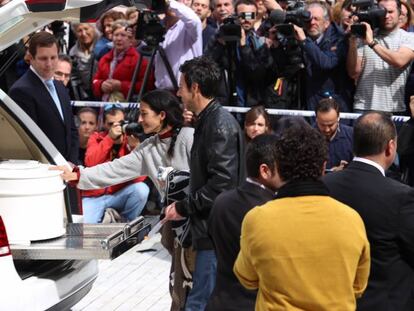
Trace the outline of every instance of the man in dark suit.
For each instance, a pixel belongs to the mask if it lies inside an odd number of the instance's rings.
[[[240,249],[241,224],[246,213],[256,206],[261,205],[275,198],[275,182],[274,182],[276,166],[275,153],[277,137],[273,135],[260,135],[250,142],[246,155],[246,166],[248,178],[238,188],[224,192],[217,197],[212,209],[209,221],[209,233],[213,241],[217,259],[217,271],[216,284],[206,310],[223,311],[229,311],[254,310],[257,291],[247,290],[240,284],[233,272],[233,266]]]
[[[354,126],[354,150],[355,158],[344,171],[329,174],[324,177],[324,181],[333,197],[355,209],[359,213],[365,224],[368,238],[371,246],[371,268],[368,286],[364,295],[357,302],[358,310],[388,311],[393,310],[403,311],[414,310],[414,189],[385,177],[384,171],[393,163],[396,153],[397,143],[396,139],[397,135],[395,127],[389,116],[382,112],[369,112],[358,118]]]
[[[29,45],[30,65],[30,69],[18,80],[14,83],[9,92],[10,97],[33,119],[54,145],[63,156],[67,160],[76,164],[78,159],[78,133],[73,118],[70,102],[70,98],[68,92],[62,83],[53,79],[58,60],[58,47],[57,42],[54,36],[47,32],[40,32],[33,35]]]

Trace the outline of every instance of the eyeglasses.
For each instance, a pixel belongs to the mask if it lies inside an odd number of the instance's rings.
[[[63,77],[67,79],[69,79],[71,75],[70,73],[64,73],[60,71],[56,71],[55,74],[55,75],[59,77]]]
[[[123,110],[123,109],[122,105],[116,103],[114,104],[108,104],[104,106],[104,111],[106,112],[110,110],[117,109]]]

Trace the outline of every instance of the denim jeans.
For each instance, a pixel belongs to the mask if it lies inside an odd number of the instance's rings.
[[[196,255],[195,270],[193,274],[193,286],[187,298],[185,307],[185,311],[204,311],[210,296],[215,286],[217,265],[217,262],[214,250],[199,250]]]
[[[149,187],[143,182],[131,184],[113,194],[104,195],[97,197],[85,197],[82,199],[84,223],[97,223],[101,222],[106,208],[111,208],[116,209],[118,213],[128,221],[135,219],[139,215],[140,215],[147,201],[149,191]]]

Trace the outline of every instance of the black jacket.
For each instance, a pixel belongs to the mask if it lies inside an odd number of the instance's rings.
[[[218,194],[226,190],[236,188],[244,178],[244,137],[239,125],[233,116],[227,111],[214,99],[200,114],[195,129],[193,146],[191,151],[190,176],[190,193],[187,199],[183,201],[177,202],[176,207],[178,213],[183,216],[189,216],[191,221],[192,245],[197,250],[212,250],[213,246],[207,232],[207,221],[214,201]]]
[[[265,86],[262,81],[266,76],[267,70],[267,66],[270,66],[271,60],[269,59],[266,46],[262,44],[257,35],[250,33],[245,40],[249,41],[242,47],[238,42],[234,42],[234,46],[227,42],[227,46],[221,44],[218,40],[218,34],[210,40],[204,51],[205,56],[212,58],[220,67],[224,71],[228,72],[222,75],[223,79],[227,76],[227,81],[222,81],[222,85],[220,91],[222,93],[224,89],[225,94],[221,94],[221,97],[229,98],[229,91],[234,91],[229,89],[230,87],[228,78],[231,70],[234,74],[234,82],[237,89],[239,99],[239,103],[249,107],[256,105],[262,101],[265,93]],[[236,103],[229,102],[230,106]]]
[[[361,298],[357,300],[357,310],[364,311],[389,311],[393,310],[404,311],[414,310],[414,189],[389,178],[384,177],[377,168],[365,163],[352,161],[346,169],[340,172],[327,174],[323,179],[330,192],[331,196],[355,209],[360,215],[364,222],[371,249],[371,270],[367,289]]]
[[[212,209],[209,221],[209,232],[214,244],[217,260],[217,271],[216,284],[207,306],[206,311],[233,311],[254,310],[257,292],[256,290],[247,290],[240,284],[233,272],[234,263],[240,250],[240,243],[241,227],[244,217],[251,209],[275,198],[275,194],[269,190],[262,188],[258,185],[245,181],[241,186],[236,189],[222,193],[217,198]]]

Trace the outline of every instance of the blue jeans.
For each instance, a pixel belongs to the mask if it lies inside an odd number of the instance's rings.
[[[117,210],[120,215],[128,221],[135,219],[139,215],[140,215],[147,201],[149,191],[149,187],[143,182],[131,184],[112,194],[104,195],[97,197],[85,197],[82,199],[84,223],[97,223],[101,222],[106,208],[111,208]]]
[[[193,286],[187,298],[185,307],[185,311],[204,311],[211,294],[215,286],[217,266],[217,262],[214,250],[199,250],[196,254],[195,270],[193,274]]]

